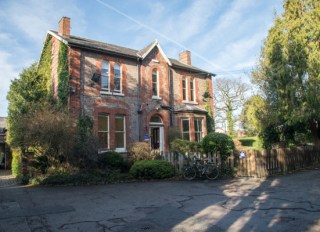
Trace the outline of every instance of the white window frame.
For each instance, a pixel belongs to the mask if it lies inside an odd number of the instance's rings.
[[[159,98],[159,74],[157,69],[153,69],[152,72],[152,88],[151,86],[152,90],[152,96],[158,98]],[[154,95],[153,91],[153,87],[154,81],[153,82],[154,71],[156,75],[156,89],[157,95]]]
[[[121,94],[122,92],[122,69],[121,64],[117,63],[115,63],[114,66],[113,75],[114,73],[114,79],[113,83],[114,83],[113,87],[113,91],[114,93],[118,93]],[[120,78],[120,90],[115,90],[115,78],[116,80],[115,76],[116,78],[115,71],[116,69],[114,68],[118,65],[119,66]]]
[[[203,118],[194,118],[194,132],[195,142],[200,142],[203,138]],[[200,125],[197,125],[198,129],[198,131],[195,130],[196,126],[195,126],[198,121],[200,121],[201,125],[201,127],[198,126]],[[196,141],[196,136],[197,138],[196,134],[199,134],[200,136],[200,141]],[[200,132],[199,130],[200,128]]]
[[[189,85],[190,99],[191,102],[195,102],[195,80],[194,78],[190,78]],[[191,90],[191,82],[193,87]],[[191,97],[193,97],[193,100],[191,100]]]
[[[191,141],[190,126],[190,119],[188,118],[182,118],[181,121],[181,125],[182,139],[186,139],[184,138],[184,134],[188,133],[189,135],[189,141]],[[188,121],[188,131],[186,132],[184,132],[183,123],[183,121]]]
[[[115,135],[115,139],[116,137],[116,133],[123,132],[124,146],[125,147],[117,147],[115,148],[117,152],[126,152],[126,119],[125,115],[115,115],[115,121],[117,117],[118,118],[122,118],[123,120],[123,129],[124,127],[123,131],[116,131],[116,127],[114,133]]]
[[[187,85],[188,81],[187,83],[187,79],[184,75],[182,78],[182,99],[183,101],[187,101],[188,99],[188,89]],[[184,89],[183,84],[185,81],[185,87]],[[184,98],[183,94],[184,96],[184,90],[185,92],[185,100]]]
[[[110,64],[107,60],[103,60],[101,66],[101,91],[106,91],[107,93],[110,92]],[[102,83],[103,77],[107,77],[108,83],[108,88],[103,88],[103,84]],[[108,75],[106,76],[107,75],[103,75],[103,71],[104,63],[108,64],[107,65],[108,71]]]
[[[99,133],[107,133],[107,147],[104,147],[104,149],[109,149],[110,147],[110,115],[106,113],[100,112],[102,113],[98,113],[98,136],[99,138]],[[99,117],[102,116],[103,116],[107,118],[108,130],[106,131],[100,131],[99,128]]]

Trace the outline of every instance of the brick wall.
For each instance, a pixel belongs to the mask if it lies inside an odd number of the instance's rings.
[[[126,121],[126,143],[128,148],[130,143],[139,140],[138,135],[138,97],[138,71],[136,61],[133,61],[112,56],[83,51],[81,61],[82,59],[81,71],[82,101],[83,103],[82,108],[84,114],[90,116],[94,121],[94,130],[97,134],[98,129],[97,125],[98,115],[101,112],[108,113],[110,118],[110,132],[114,131],[114,123],[113,123],[115,115],[125,115]],[[94,73],[101,74],[101,65],[103,60],[107,60],[110,64],[109,75],[111,87],[110,93],[105,93],[101,92],[101,84],[93,81],[92,77]],[[113,93],[113,82],[114,78],[113,69],[115,63],[121,64],[122,80],[123,89],[122,90],[123,96],[115,95]],[[114,149],[114,144],[115,144],[113,136],[110,136],[110,149]]]
[[[57,72],[58,64],[58,57],[60,45],[60,41],[54,37],[52,37],[52,46],[51,50],[52,54],[51,68],[52,88],[52,92],[54,97],[57,97],[58,91],[58,76]]]

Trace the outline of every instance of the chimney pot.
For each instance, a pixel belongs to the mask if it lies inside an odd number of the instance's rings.
[[[61,18],[59,22],[58,33],[60,35],[69,37],[70,35],[70,18],[65,16]]]
[[[187,51],[183,51],[179,54],[179,58],[180,62],[185,63],[183,64],[191,65],[191,55],[190,51],[186,50]]]

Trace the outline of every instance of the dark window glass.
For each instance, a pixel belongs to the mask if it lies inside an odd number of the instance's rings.
[[[154,70],[152,72],[152,95],[154,96],[158,96],[158,77],[157,72],[158,71]]]
[[[125,117],[123,116],[116,116],[115,119],[115,142],[116,148],[125,148]]]
[[[109,148],[109,115],[104,113],[99,113],[98,116],[98,136],[100,144],[105,148]]]
[[[121,75],[120,66],[119,64],[115,64],[114,67],[114,92],[121,92]]]
[[[102,68],[101,72],[102,70],[101,77],[101,87],[102,89],[110,91],[109,86],[109,63],[107,61],[103,61],[102,64]]]
[[[189,125],[189,119],[183,119],[182,122],[182,138],[186,140],[190,140],[190,136]]]
[[[183,100],[187,100],[187,92],[186,81],[185,77],[183,77],[182,82],[182,88]]]

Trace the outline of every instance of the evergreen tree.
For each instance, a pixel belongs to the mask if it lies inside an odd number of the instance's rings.
[[[284,2],[284,11],[283,15],[276,18],[274,25],[269,31],[268,36],[262,49],[259,66],[253,73],[253,78],[256,83],[259,84],[266,97],[268,108],[265,118],[265,122],[264,133],[272,127],[277,136],[272,136],[268,139],[288,142],[296,142],[295,133],[303,131],[307,134],[311,130],[315,144],[320,145],[320,94],[320,51],[320,0],[288,0]]]

